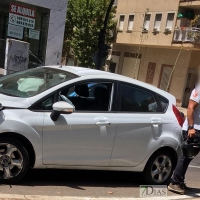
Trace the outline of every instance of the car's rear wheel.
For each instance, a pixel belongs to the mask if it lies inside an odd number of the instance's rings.
[[[23,145],[18,141],[14,139],[6,138],[1,138],[0,141],[0,182],[2,183],[9,184],[13,184],[17,182],[23,178],[27,172],[29,167],[29,156],[27,151]]]
[[[172,155],[165,151],[158,151],[160,152],[156,152],[149,160],[147,164],[143,173],[144,177],[144,180],[149,184],[160,185],[168,183],[170,179],[174,169],[176,161],[174,157]]]

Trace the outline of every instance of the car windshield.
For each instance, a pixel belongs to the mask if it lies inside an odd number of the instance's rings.
[[[0,78],[0,93],[11,96],[26,98],[29,97],[34,96],[46,90],[59,84],[67,81],[77,77],[77,75],[58,69],[44,67],[42,68],[36,68],[23,71],[19,72]]]

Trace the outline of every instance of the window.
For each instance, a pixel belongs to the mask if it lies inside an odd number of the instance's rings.
[[[155,99],[153,94],[144,90],[138,89],[134,87],[122,84],[120,86],[120,111],[127,112],[157,112],[158,108],[158,105]]]
[[[43,110],[44,112],[44,110],[48,111],[53,110],[54,98],[56,97],[53,95],[49,97],[44,100],[36,105],[37,106],[34,106],[33,110]]]
[[[125,15],[121,15],[119,21],[119,31],[123,31],[125,18]]]
[[[144,24],[144,28],[145,30],[149,30],[150,21],[151,15],[152,14],[147,14],[145,15]]]
[[[110,107],[110,102],[112,87],[113,83],[95,82],[89,82],[85,83],[79,84],[74,85],[69,88],[65,89],[59,93],[59,97],[60,99],[69,103],[69,101],[75,106],[75,110],[78,111],[109,111],[111,106]]]
[[[166,26],[167,29],[172,30],[173,24],[174,22],[174,18],[175,14],[173,13],[168,13],[167,19]]]
[[[160,29],[162,17],[162,14],[156,14],[155,19],[154,28],[157,29],[158,32]]]
[[[128,28],[127,29],[128,31],[132,31],[133,30],[134,22],[134,15],[129,15]]]
[[[1,78],[0,83],[0,93],[10,96],[25,98],[33,96],[43,92],[44,91],[54,86],[72,79],[78,77],[74,74],[72,74],[66,71],[61,70],[52,68],[42,67],[44,68],[36,68],[18,72]]]
[[[167,99],[161,96],[158,96],[160,101],[161,107],[161,111],[164,112],[167,110],[169,102]]]

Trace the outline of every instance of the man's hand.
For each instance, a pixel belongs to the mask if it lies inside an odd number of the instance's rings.
[[[196,133],[195,129],[192,129],[188,130],[188,135],[190,138],[195,136],[196,134]]]

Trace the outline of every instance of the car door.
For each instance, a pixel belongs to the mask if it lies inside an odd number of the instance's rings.
[[[75,105],[75,112],[69,115],[65,114],[61,114],[57,121],[51,121],[51,111],[45,112],[43,132],[43,163],[47,165],[89,166],[109,166],[112,149],[114,141],[116,127],[115,118],[115,114],[111,112],[112,102],[112,96],[115,85],[113,81],[107,81],[107,82],[99,80],[98,82],[92,81],[87,81],[70,85],[65,88],[57,92],[59,93],[58,102],[67,98]],[[95,96],[90,96],[94,93],[90,91],[90,86],[95,84],[100,84],[102,87],[97,87]],[[100,101],[102,95],[104,97],[106,92],[108,96]]]
[[[123,83],[119,83],[118,109],[117,119],[118,118],[120,119],[118,123],[116,131],[116,135],[111,161],[111,166],[126,166],[128,167],[137,165],[145,159],[153,150],[155,147],[156,141],[160,136],[162,131],[163,115],[160,104],[155,93],[145,88],[139,87],[131,84]]]

